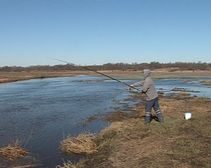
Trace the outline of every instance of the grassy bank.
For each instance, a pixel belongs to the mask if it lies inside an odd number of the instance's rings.
[[[135,168],[155,168],[159,167],[166,168],[173,167],[186,168],[211,167],[211,144],[210,146],[211,138],[211,118],[210,114],[211,110],[211,100],[203,98],[193,98],[181,96],[174,96],[170,97],[161,97],[160,100],[161,107],[165,116],[165,123],[162,125],[154,120],[148,126],[143,124],[144,107],[140,106],[135,109],[139,117],[136,115],[133,117],[126,118],[120,121],[112,122],[110,126],[102,131],[95,140],[99,150],[96,153],[89,155],[83,160],[78,163],[74,168],[126,168],[130,167]],[[183,113],[187,111],[191,111],[193,116],[192,120],[184,120]],[[70,163],[67,167],[73,167]]]
[[[20,72],[0,72],[0,83],[5,83],[19,81],[23,80],[36,79],[50,78],[55,77],[63,77],[79,75],[85,74],[86,75],[92,74],[90,72],[80,71],[22,71]]]
[[[79,75],[98,75],[93,72],[87,71],[68,71],[70,70],[62,71],[38,71],[32,70],[34,71],[29,71],[11,72],[13,71],[7,72],[1,71],[0,74],[0,83],[14,82],[16,81],[34,79],[41,78],[62,77],[72,76]],[[176,71],[172,72],[167,69],[157,69],[159,70],[154,70],[152,74],[154,79],[155,78],[159,79],[162,78],[179,78],[194,77],[210,77],[211,75],[211,71]],[[115,70],[113,71],[100,71],[104,73],[112,76],[119,79],[142,79],[144,74],[140,71],[127,71]]]

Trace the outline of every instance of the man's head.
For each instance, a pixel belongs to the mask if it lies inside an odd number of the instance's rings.
[[[144,79],[145,79],[149,76],[150,76],[151,71],[148,69],[144,69]]]

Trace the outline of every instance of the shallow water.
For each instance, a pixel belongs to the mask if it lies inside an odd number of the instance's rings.
[[[200,81],[205,80],[211,80],[211,78],[186,78],[182,79],[170,79],[158,80],[154,83],[156,83],[156,87],[162,91],[163,88],[165,93],[171,93],[175,91],[171,91],[176,88],[180,89],[184,89],[188,93],[193,96],[204,97],[211,98],[211,88],[208,86],[201,84]]]
[[[127,87],[116,82],[99,77],[87,76],[77,76],[75,77],[69,77],[31,80],[5,84],[0,85],[0,140],[0,146],[2,146],[19,139],[26,148],[30,151],[32,156],[42,164],[42,167],[54,167],[68,158],[75,162],[81,157],[75,156],[67,157],[61,154],[58,149],[59,143],[62,139],[68,135],[76,135],[82,132],[98,132],[109,124],[105,121],[97,120],[83,125],[83,120],[93,115],[103,115],[120,109],[125,110],[137,102],[133,102],[128,98],[130,94]],[[211,89],[207,86],[200,84],[199,80],[204,80],[202,79],[190,79],[186,80],[182,79],[168,79],[164,80],[156,80],[156,87],[168,94],[174,88],[183,88],[195,92],[190,92],[192,95],[203,96],[211,98]],[[130,84],[136,81],[125,81]],[[7,164],[11,164],[13,162],[7,162]]]
[[[84,76],[78,76],[76,77],[72,77],[31,80],[5,84],[0,85],[0,136],[0,146],[5,145],[9,142],[13,142],[15,139],[19,139],[22,143],[32,154],[37,159],[43,164],[43,167],[55,167],[56,164],[62,163],[65,158],[58,150],[59,143],[66,135],[76,135],[81,132],[98,132],[108,124],[107,122],[98,120],[85,125],[83,124],[83,120],[90,116],[97,114],[104,114],[115,111],[117,109],[125,109],[132,105],[134,102],[124,101],[129,95],[128,90],[120,84],[100,77]],[[78,157],[73,157],[72,160],[77,160]]]

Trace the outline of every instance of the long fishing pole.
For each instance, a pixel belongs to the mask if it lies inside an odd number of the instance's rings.
[[[101,75],[116,81],[125,85],[129,87],[138,91],[142,91],[141,90],[135,87],[130,85],[125,82],[119,80],[115,78],[101,72],[91,69],[87,67],[82,66],[83,69],[94,72]],[[61,62],[65,63],[70,64],[69,62],[62,60],[54,58],[53,59],[58,61]]]

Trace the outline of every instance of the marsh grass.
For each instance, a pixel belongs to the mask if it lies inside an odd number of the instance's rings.
[[[94,141],[95,136],[96,135],[87,133],[83,133],[75,137],[68,137],[65,139],[61,141],[60,147],[61,151],[67,154],[72,154],[70,153],[79,154],[91,154],[97,152],[97,146],[95,142]]]
[[[21,146],[18,140],[15,141],[17,142],[10,144],[6,145],[8,146],[2,147],[0,149],[0,156],[8,160],[16,160],[24,157],[27,156],[28,152],[23,148]]]
[[[64,165],[57,165],[56,168],[79,168],[79,165],[77,164],[73,164],[73,163],[69,161],[70,162],[64,163],[62,164]]]

